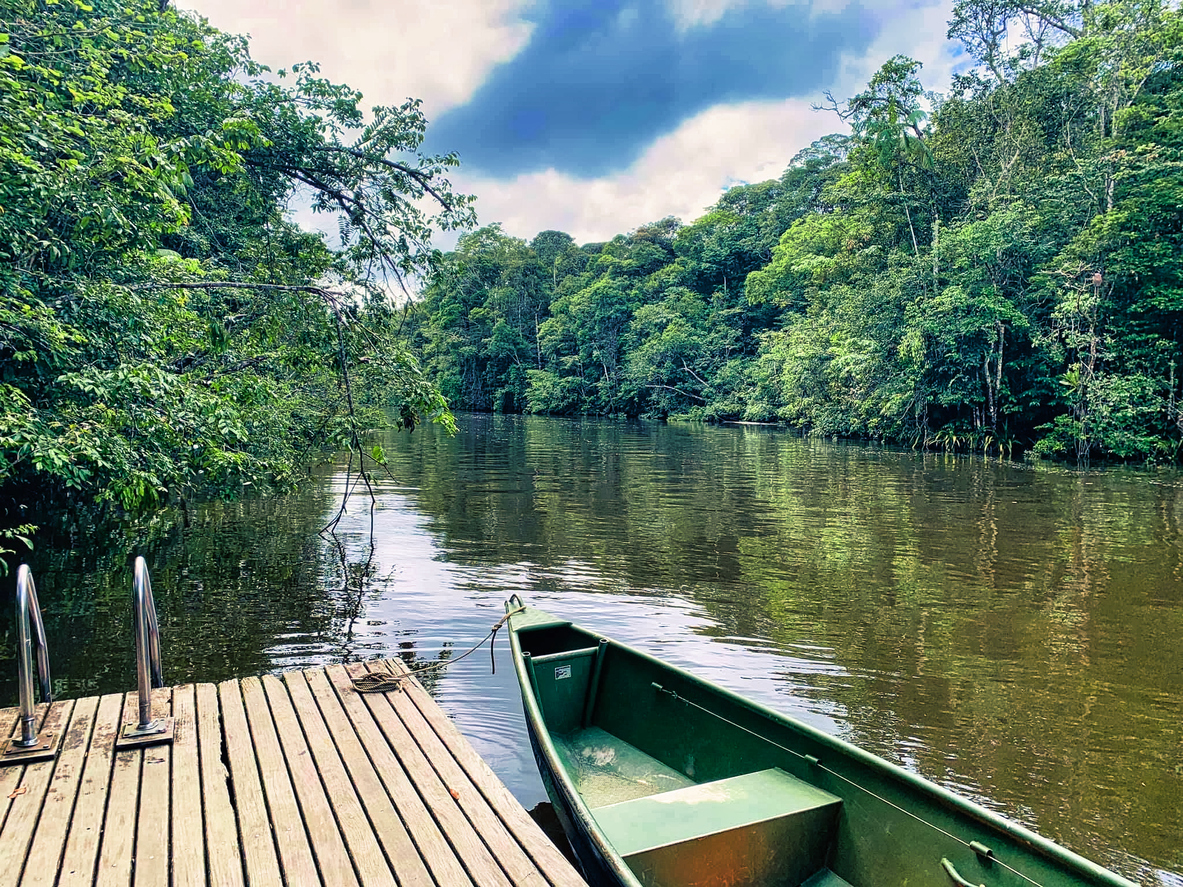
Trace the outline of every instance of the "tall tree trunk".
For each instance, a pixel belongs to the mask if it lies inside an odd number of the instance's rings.
[[[994,389],[995,395],[991,407],[990,413],[991,427],[997,431],[998,417],[998,401],[1000,397],[1003,366],[1005,325],[1002,321],[996,321],[998,336],[998,348],[996,360]]]
[[[932,263],[933,285],[933,292],[935,296],[939,290],[939,243],[940,219],[938,214],[934,220],[932,238]]]
[[[911,215],[903,185],[902,172],[902,165],[898,170],[899,193],[904,207],[915,256],[919,258],[918,242],[916,236]]]
[[[990,352],[983,354],[983,374],[987,397],[986,414],[992,421],[995,411],[995,400],[992,376],[990,364]]]

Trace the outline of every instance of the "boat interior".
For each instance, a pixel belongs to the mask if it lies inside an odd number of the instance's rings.
[[[646,658],[562,622],[541,620],[537,625],[517,629],[525,665],[557,756],[602,833],[645,887],[802,887],[851,887],[836,870],[841,868],[843,798],[802,777],[810,752],[792,753],[758,735],[769,727],[766,717],[754,722],[751,711],[733,710],[730,698],[709,698],[712,689]]]

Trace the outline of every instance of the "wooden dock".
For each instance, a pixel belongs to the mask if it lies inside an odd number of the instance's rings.
[[[136,722],[136,694],[82,698],[38,707],[44,730],[66,733],[55,761],[0,768],[0,887],[96,885],[199,887],[253,887],[318,885],[428,887],[587,887],[579,876],[416,681],[406,680],[401,692],[360,694],[352,688],[351,675],[406,669],[396,660],[154,690],[152,715],[176,718],[173,743],[117,752],[113,744],[122,722]],[[17,711],[0,709],[0,729],[13,733]]]

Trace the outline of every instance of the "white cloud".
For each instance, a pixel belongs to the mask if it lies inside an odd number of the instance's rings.
[[[679,31],[688,31],[693,27],[709,27],[731,10],[754,4],[754,2],[777,9],[792,5],[803,6],[809,4],[809,0],[666,0],[666,8],[670,9],[670,14]],[[852,0],[838,0],[838,8],[844,7]],[[814,1],[813,11],[817,12],[817,5]],[[833,2],[833,0],[822,0],[822,2]]]
[[[478,195],[478,211],[483,223],[500,221],[507,233],[531,239],[539,230],[556,229],[567,231],[579,242],[604,240],[644,223],[673,214],[690,223],[719,198],[724,188],[740,181],[756,182],[779,176],[796,151],[841,126],[835,117],[814,112],[805,100],[715,106],[683,123],[676,131],[657,140],[636,163],[621,173],[589,181],[550,170],[522,175],[508,181],[456,174],[457,186]]]
[[[683,32],[695,27],[708,27],[721,19],[729,10],[746,6],[754,2],[758,2],[773,8],[781,8],[794,3],[802,6],[810,0],[667,0],[667,7],[679,31]],[[846,5],[847,0],[839,0],[841,6]]]
[[[251,56],[275,69],[311,59],[322,63],[322,75],[335,82],[345,83],[364,93],[366,105],[399,103],[409,96],[421,98],[429,118],[467,101],[495,65],[513,58],[528,41],[532,27],[520,17],[530,0],[451,0],[431,4],[416,0],[307,0],[179,0],[182,7],[197,11],[222,31],[251,35]]]
[[[876,4],[884,18],[883,28],[873,43],[860,56],[845,56],[839,81],[831,91],[837,97],[847,97],[860,92],[877,69],[892,56],[902,54],[924,63],[920,78],[926,89],[946,92],[951,82],[955,61],[952,53],[954,46],[947,38],[948,21],[952,16],[953,0],[936,0],[925,5],[891,11]]]
[[[307,59],[321,60],[323,75],[363,90],[368,103],[396,103],[408,95],[423,97],[429,117],[467,100],[494,66],[513,57],[528,41],[531,27],[521,16],[532,0],[460,0],[431,4],[408,0],[306,0],[292,4],[269,0],[183,0],[224,30],[252,34],[252,54],[274,68]],[[500,180],[459,171],[451,176],[460,190],[477,194],[481,223],[501,222],[509,233],[528,238],[549,227],[567,231],[581,242],[601,240],[671,214],[690,222],[717,200],[725,187],[740,181],[756,182],[779,175],[796,152],[821,135],[842,129],[834,116],[813,112],[807,99],[716,106],[698,114],[658,140],[627,170],[589,181],[551,170]],[[861,0],[860,5],[882,16],[883,29],[867,52],[845,57],[831,90],[839,99],[858,93],[885,59],[902,52],[925,63],[921,78],[928,88],[947,89],[954,61],[945,34],[953,0],[902,8],[899,0]],[[785,6],[802,0],[666,0],[680,28],[711,25],[731,8],[753,3]],[[837,11],[855,0],[807,0],[813,13]],[[298,212],[300,223],[332,233],[331,219]],[[438,237],[441,247],[453,244],[455,236]]]
[[[728,185],[741,181],[756,182],[779,176],[795,153],[822,135],[845,129],[833,114],[812,111],[810,99],[715,106],[682,123],[677,130],[655,141],[638,161],[622,172],[590,181],[551,170],[500,180],[458,172],[453,178],[460,189],[477,195],[481,223],[501,222],[506,232],[526,239],[547,228],[567,231],[579,242],[600,241],[671,214],[688,223],[702,215]],[[890,57],[901,52],[923,62],[922,83],[939,91],[948,89],[953,65],[945,24],[951,13],[951,0],[938,0],[934,4],[897,11],[887,19],[881,34],[864,54],[846,57],[831,90],[840,100],[861,90],[875,71]],[[680,0],[683,6],[705,14],[743,0]]]
[[[745,6],[748,0],[668,0],[667,5],[674,22],[681,32],[697,26],[708,26],[716,22],[730,9]]]

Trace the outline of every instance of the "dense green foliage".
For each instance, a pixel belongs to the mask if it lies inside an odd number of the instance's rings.
[[[1183,17],[1163,0],[1119,0],[1109,3],[960,0],[949,31],[980,64],[942,97],[924,92],[916,61],[889,59],[860,95],[831,106],[850,126],[851,136],[830,136],[798,155],[779,180],[732,188],[693,225],[667,219],[603,243],[578,246],[565,234],[548,230],[527,244],[491,226],[462,238],[426,289],[417,334],[431,374],[456,407],[481,410],[648,415],[786,422],[814,433],[871,437],[952,449],[1002,452],[1024,447],[1067,458],[1177,459],[1183,439],[1181,326],[1183,301]]]
[[[228,493],[286,483],[317,448],[357,442],[357,430],[391,415],[404,425],[426,418],[450,422],[445,403],[423,375],[401,334],[402,315],[389,288],[433,269],[440,256],[428,243],[431,229],[471,226],[471,198],[453,194],[443,175],[456,159],[418,154],[426,123],[415,101],[362,114],[359,93],[320,79],[312,63],[273,73],[251,61],[245,41],[150,0],[0,0],[0,483],[7,503],[0,544],[28,532],[18,502],[48,493],[136,508],[174,496]],[[292,202],[338,216],[340,232],[334,243],[297,227],[287,213]]]

